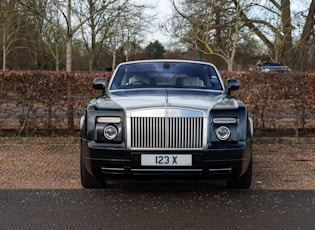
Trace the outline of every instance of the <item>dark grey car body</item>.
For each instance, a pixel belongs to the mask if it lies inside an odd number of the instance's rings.
[[[237,80],[227,80],[226,90],[218,71],[212,64],[201,62],[177,60],[148,60],[146,61],[127,62],[119,65],[114,72],[108,86],[105,79],[99,78],[93,80],[93,87],[104,92],[101,96],[91,101],[81,119],[80,127],[81,133],[81,177],[83,187],[90,188],[104,187],[107,180],[198,180],[223,179],[227,181],[227,186],[231,188],[250,188],[252,173],[252,151],[253,125],[243,102],[232,97],[229,91],[239,89],[239,84]]]

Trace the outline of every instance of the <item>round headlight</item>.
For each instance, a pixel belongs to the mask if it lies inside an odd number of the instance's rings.
[[[230,136],[230,131],[228,127],[224,126],[220,126],[216,131],[216,135],[218,139],[223,141],[228,139]]]
[[[117,137],[118,133],[118,131],[116,127],[111,125],[107,126],[104,129],[104,135],[106,139],[111,140],[115,139]]]

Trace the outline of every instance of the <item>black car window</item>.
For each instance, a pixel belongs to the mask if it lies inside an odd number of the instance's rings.
[[[163,62],[159,62],[155,63],[134,63],[120,66],[116,73],[111,86],[111,90],[121,89],[140,88],[189,88],[211,89],[216,90],[222,90],[222,87],[220,79],[215,70],[212,66],[198,63]]]

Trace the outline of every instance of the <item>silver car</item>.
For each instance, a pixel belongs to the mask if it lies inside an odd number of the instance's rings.
[[[93,88],[102,91],[100,97],[93,99],[87,107],[80,123],[81,137],[81,180],[84,188],[101,188],[106,186],[106,180],[202,180],[221,179],[226,181],[227,188],[234,188],[247,189],[251,186],[253,156],[252,155],[253,125],[243,102],[232,97],[230,92],[239,88],[239,81],[232,79],[228,79],[225,87],[219,73],[215,66],[209,63],[183,60],[145,60],[122,63],[116,68],[108,84],[106,78],[96,78],[93,82]]]

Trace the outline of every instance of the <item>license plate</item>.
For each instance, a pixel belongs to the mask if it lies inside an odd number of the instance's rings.
[[[141,157],[141,165],[144,166],[191,166],[192,164],[192,155],[190,154],[179,155],[173,154],[142,154]]]

